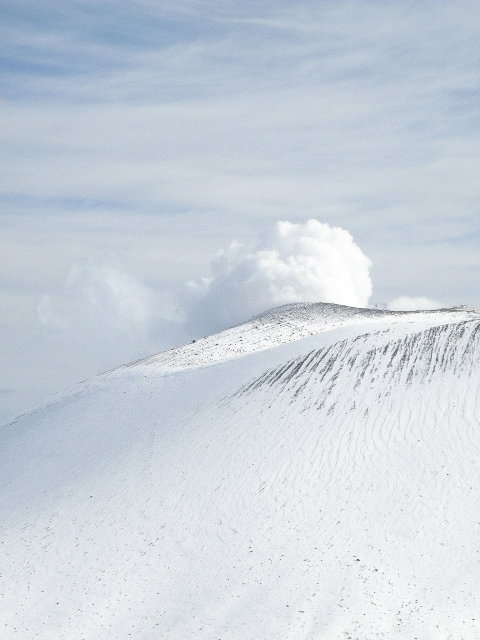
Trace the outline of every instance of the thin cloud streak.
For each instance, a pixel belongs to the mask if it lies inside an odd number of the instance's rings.
[[[171,18],[169,38],[148,43],[139,29],[136,46],[100,32],[101,41],[91,39],[91,24],[84,19],[67,36],[56,27],[46,36],[29,34],[30,41],[49,58],[64,50],[64,74],[21,73],[22,98],[2,105],[2,120],[10,124],[4,143],[8,159],[15,153],[15,162],[6,162],[5,188],[41,197],[111,199],[112,194],[134,205],[139,198],[172,206],[209,208],[255,215],[275,209],[274,216],[289,215],[295,204],[304,214],[316,215],[332,202],[356,202],[352,216],[366,213],[370,204],[383,206],[380,215],[388,220],[396,215],[391,209],[392,193],[408,215],[438,219],[460,203],[463,209],[475,209],[477,200],[478,102],[471,99],[478,84],[478,54],[475,23],[467,19],[471,10],[453,12],[447,6],[429,5],[386,3],[373,8],[349,3],[300,3],[293,11],[286,3],[267,4],[260,17],[246,15],[237,3],[227,3],[223,12],[211,4],[182,3],[177,15],[172,4],[156,12],[154,2],[126,3],[143,11],[139,25],[151,18],[160,26],[166,9]],[[294,26],[294,34],[277,34],[277,21]],[[88,74],[75,66],[77,60],[95,60]],[[190,17],[188,28],[175,32],[186,12]],[[220,22],[227,26],[218,32],[203,27]],[[88,2],[83,7],[104,15]],[[126,16],[123,11],[116,25],[121,26]],[[45,92],[35,99],[36,86]],[[76,8],[72,22],[83,14]]]

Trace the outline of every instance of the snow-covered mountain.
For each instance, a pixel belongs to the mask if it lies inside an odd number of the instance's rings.
[[[407,314],[311,303],[281,307],[224,332],[117,369],[82,384],[0,429],[0,637],[5,640],[190,639],[214,640],[429,639],[479,640],[480,628],[480,313],[464,308]]]

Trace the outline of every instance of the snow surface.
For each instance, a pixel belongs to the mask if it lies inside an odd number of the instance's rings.
[[[318,304],[284,306],[219,334],[114,370],[80,385],[0,429],[0,574],[0,638],[90,640],[102,638],[235,640],[306,639],[478,639],[480,635],[480,314],[468,309],[399,313]]]

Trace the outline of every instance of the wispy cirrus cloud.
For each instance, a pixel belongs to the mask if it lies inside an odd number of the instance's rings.
[[[108,3],[80,2],[67,6],[49,2],[32,10],[30,19],[7,3],[23,28],[4,29],[11,62],[5,74],[13,99],[2,106],[2,119],[10,124],[5,142],[7,151],[16,150],[15,163],[7,165],[6,186],[10,192],[22,191],[38,197],[77,198],[155,203],[162,207],[216,208],[245,215],[289,215],[295,206],[303,216],[326,210],[333,216],[341,204],[343,217],[367,215],[395,223],[401,208],[408,221],[420,216],[431,221],[448,216],[459,202],[472,212],[476,205],[475,181],[478,134],[478,50],[471,3],[461,3],[454,9],[448,4],[383,3],[378,5],[351,3],[266,3],[254,13],[239,2],[217,3],[170,3],[129,2],[113,13]]]

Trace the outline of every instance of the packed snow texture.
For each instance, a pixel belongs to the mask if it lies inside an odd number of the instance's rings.
[[[118,369],[84,383],[4,427],[0,431],[2,639],[87,640],[102,638],[236,640],[283,639],[477,639],[480,635],[479,496],[480,450],[480,314],[466,309],[398,313],[315,304],[285,306],[220,334]]]
[[[345,305],[366,306],[372,293],[372,284],[370,274],[371,262],[354,241],[350,233],[344,229],[311,219],[304,223],[279,222],[254,245],[247,247],[237,242],[232,243],[227,250],[221,251],[213,262],[211,276],[189,283],[190,299],[187,303],[187,315],[193,327],[199,327],[208,331],[219,330],[245,320],[249,317],[271,307],[289,303],[319,300]]]

